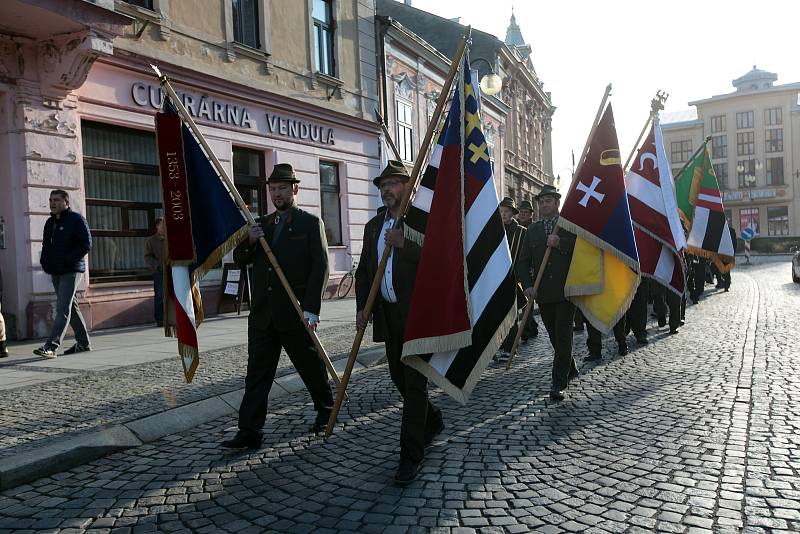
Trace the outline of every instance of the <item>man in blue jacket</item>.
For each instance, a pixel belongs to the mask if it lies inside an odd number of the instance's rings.
[[[51,276],[57,299],[53,326],[49,337],[43,346],[34,350],[35,354],[51,359],[57,357],[57,351],[63,340],[68,324],[72,327],[77,342],[63,354],[73,354],[91,350],[87,329],[76,299],[76,292],[85,269],[85,257],[91,248],[91,237],[87,221],[79,214],[69,208],[69,194],[63,190],[53,190],[50,194],[49,201],[51,216],[45,223],[43,234],[43,242],[40,263],[44,271]]]

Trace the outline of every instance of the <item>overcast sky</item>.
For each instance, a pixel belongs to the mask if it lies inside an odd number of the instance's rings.
[[[606,85],[612,83],[612,100],[623,162],[647,119],[651,99],[659,88],[669,93],[665,112],[689,109],[688,102],[734,91],[731,81],[751,70],[753,66],[779,74],[777,84],[800,82],[800,0],[674,0],[655,2],[640,0],[413,0],[413,6],[447,18],[461,17],[461,22],[504,39],[513,7],[524,38],[531,45],[534,68],[557,109],[553,118],[553,171],[569,181],[572,149],[579,158]]]

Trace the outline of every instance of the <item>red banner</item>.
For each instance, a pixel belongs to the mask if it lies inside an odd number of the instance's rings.
[[[179,116],[173,113],[156,113],[156,129],[159,158],[167,244],[169,261],[173,265],[189,265],[195,262],[196,258],[192,233],[191,216],[182,135],[182,122]]]

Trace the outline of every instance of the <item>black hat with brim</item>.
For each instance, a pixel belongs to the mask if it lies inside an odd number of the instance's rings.
[[[524,200],[520,203],[519,208],[519,210],[524,210],[533,211],[533,207],[530,201],[528,200]]]
[[[561,199],[561,195],[555,187],[551,185],[545,185],[540,193],[535,196],[536,200],[538,200],[543,197],[547,196],[551,196],[557,199]]]
[[[376,187],[380,187],[380,181],[384,178],[392,176],[409,180],[410,177],[404,164],[397,160],[389,160],[386,167],[383,170],[377,177],[373,179],[373,182]]]
[[[515,201],[510,197],[506,197],[500,202],[499,206],[503,207],[507,207],[511,209],[514,213],[514,215],[518,215],[519,211],[516,206]]]
[[[298,183],[301,181],[296,176],[291,164],[285,163],[280,163],[275,165],[272,172],[267,181],[267,183],[276,183],[280,182],[287,183]]]

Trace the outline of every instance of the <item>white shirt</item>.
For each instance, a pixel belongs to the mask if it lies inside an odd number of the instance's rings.
[[[392,270],[394,247],[392,247],[388,260],[387,265],[382,278],[381,287],[381,295],[386,302],[397,303],[397,297],[393,287],[392,274]],[[385,235],[386,231],[392,229],[394,225],[394,220],[387,211],[384,223],[379,234],[378,241],[377,260],[379,265],[386,247],[385,240]]]

